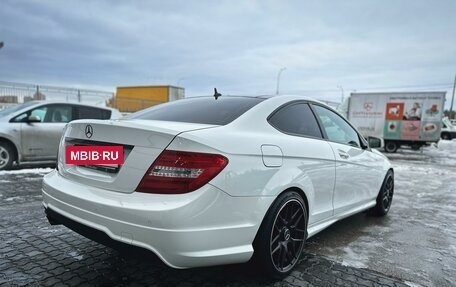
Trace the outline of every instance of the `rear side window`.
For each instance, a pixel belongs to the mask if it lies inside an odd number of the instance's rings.
[[[269,123],[277,129],[283,132],[296,135],[313,137],[318,138],[323,138],[316,119],[308,104],[304,103],[296,103],[284,107],[279,110],[272,115],[269,119]]]
[[[208,124],[219,125],[225,125],[231,122],[263,100],[259,98],[237,97],[222,96],[216,100],[212,97],[190,98],[183,100],[179,100],[156,106],[130,115],[127,119],[140,119],[182,122]]]
[[[81,106],[77,107],[77,115],[76,119],[110,119],[111,114],[110,110],[101,109],[89,107],[84,107]]]

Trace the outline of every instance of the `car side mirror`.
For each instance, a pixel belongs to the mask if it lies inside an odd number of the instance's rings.
[[[384,146],[384,142],[382,138],[375,137],[369,136],[368,139],[368,144],[370,148],[383,148]]]
[[[28,123],[32,123],[41,122],[41,118],[38,116],[34,115],[30,115],[27,119],[27,120]]]

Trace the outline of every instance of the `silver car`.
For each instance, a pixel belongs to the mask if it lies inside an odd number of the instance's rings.
[[[87,105],[64,102],[32,101],[17,105],[0,111],[0,170],[10,169],[14,162],[19,163],[38,161],[56,161],[59,142],[63,129],[68,122],[78,119],[113,119],[120,118],[121,115],[118,110],[102,107],[96,107]]]

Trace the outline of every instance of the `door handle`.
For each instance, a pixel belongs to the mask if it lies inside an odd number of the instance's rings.
[[[343,159],[348,159],[350,156],[348,153],[342,150],[338,150],[339,156]]]

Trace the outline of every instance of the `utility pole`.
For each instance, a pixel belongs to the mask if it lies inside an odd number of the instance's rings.
[[[455,93],[456,83],[456,74],[455,76],[454,82],[453,86],[452,97],[450,108],[449,118],[451,119],[452,118],[454,119],[455,118],[454,114],[452,117],[453,107]]]
[[[344,91],[343,87],[339,85],[340,86],[336,86],[341,90],[341,103],[345,102],[344,101]]]
[[[284,67],[280,69],[277,76],[277,80],[276,95],[280,94],[279,93],[279,89],[280,79],[281,74],[285,69],[286,71],[286,67]]]

